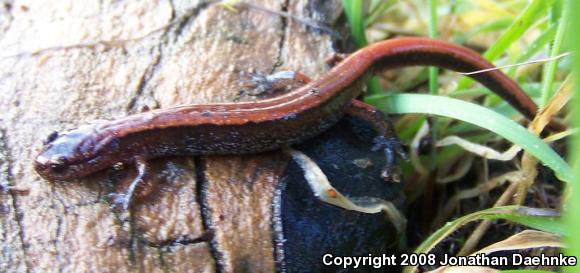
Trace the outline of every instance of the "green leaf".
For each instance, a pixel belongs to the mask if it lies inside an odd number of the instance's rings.
[[[353,35],[355,42],[359,48],[366,46],[368,43],[365,34],[364,30],[365,30],[363,14],[363,1],[357,1],[343,0],[342,2],[344,10],[350,25],[351,33]]]
[[[486,219],[489,220],[495,220],[500,219],[507,220],[545,231],[558,234],[563,230],[562,224],[558,213],[553,210],[514,206],[506,206],[502,207],[496,207],[472,213],[449,222],[435,232],[426,239],[415,249],[414,253],[428,253],[440,242],[463,225],[473,221]],[[415,272],[416,267],[409,266],[404,268],[403,273]]]
[[[343,0],[343,7],[349,23],[352,35],[358,48],[362,48],[368,44],[365,34],[365,27],[363,7],[363,1],[355,1]],[[376,94],[380,93],[381,89],[380,83],[378,77],[373,77],[367,82],[369,94]]]
[[[553,4],[555,0],[533,0],[525,9],[514,21],[510,26],[484,54],[483,57],[490,61],[494,61],[506,51],[508,47],[518,40],[529,28],[533,23],[537,22],[538,19],[546,14],[549,7]],[[461,90],[467,88],[474,81],[464,77],[459,83],[457,89]]]
[[[430,9],[429,18],[429,38],[437,38],[437,0],[429,0],[429,11]],[[433,66],[429,68],[429,88],[431,94],[437,94],[438,88],[438,68]]]
[[[395,4],[399,3],[398,2],[397,0],[381,0],[379,1],[375,1],[371,2],[370,13],[365,20],[365,27],[367,27],[371,25],[377,21],[384,12],[385,12]]]
[[[419,94],[399,94],[395,95],[379,95],[366,98],[365,101],[375,105],[385,112],[398,114],[417,113],[439,115],[461,120],[489,130],[520,146],[554,171],[560,180],[568,182],[572,181],[574,176],[570,167],[562,158],[543,141],[518,124],[502,115],[479,105],[452,98],[438,96]]]
[[[569,235],[566,239],[566,242],[569,247],[566,251],[566,255],[580,256],[580,217],[577,216],[580,209],[580,174],[580,134],[575,134],[569,146],[569,156],[571,164],[574,166],[575,177],[575,181],[568,186],[569,200],[565,208],[565,221]],[[567,33],[569,46],[576,52],[580,52],[580,37],[577,33],[580,27],[580,1],[576,0],[564,0],[570,2],[564,5],[570,8],[571,18],[577,18],[571,21],[572,27],[568,29]],[[573,124],[575,128],[580,128],[580,118],[578,105],[580,105],[580,85],[576,80],[575,89],[575,97],[571,105],[571,115]],[[580,54],[572,54],[575,65],[574,71],[576,79],[580,79]],[[570,273],[578,271],[577,267],[563,267],[561,271]]]
[[[519,39],[531,25],[537,22],[538,18],[544,16],[555,0],[533,0],[512,24],[484,54],[484,57],[489,60],[495,60],[513,43]]]
[[[525,51],[516,59],[515,63],[520,63],[524,62],[528,60],[548,45],[550,41],[552,41],[556,33],[557,25],[551,25],[545,30],[543,30],[538,38],[528,45],[526,47]],[[517,68],[518,67],[511,67],[506,70],[506,74],[507,74],[513,77]]]
[[[553,84],[557,68],[558,60],[553,60],[555,61],[547,62],[544,66],[544,71],[542,81],[543,85],[542,94],[542,98],[540,107],[546,107],[554,92]],[[560,52],[564,38],[564,33],[569,23],[570,11],[568,1],[566,1],[563,6],[564,10],[562,13],[563,16],[560,19],[558,24],[557,22],[558,28],[554,40],[550,49],[550,57],[553,58],[560,54]],[[555,5],[555,9],[559,7],[559,5]]]

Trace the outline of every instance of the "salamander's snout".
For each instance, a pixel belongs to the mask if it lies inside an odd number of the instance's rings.
[[[34,167],[37,173],[45,179],[52,181],[62,181],[80,178],[106,167],[103,162],[98,160],[98,148],[103,145],[98,145],[98,133],[101,125],[97,123],[84,125],[72,130],[60,133],[56,132],[51,132],[43,142],[43,147],[40,153],[36,158],[34,162]]]
[[[57,132],[52,132],[43,142],[43,147],[41,152],[36,158],[34,162],[34,167],[37,173],[44,178],[51,181],[66,180],[74,178],[74,169],[72,165],[75,158],[77,158],[78,145],[81,143],[78,138],[75,138],[75,134],[66,133],[61,135]]]
[[[67,159],[65,156],[48,157],[42,153],[36,158],[34,163],[34,167],[37,173],[41,175],[44,178],[48,180],[58,180],[59,176],[65,174],[68,168]]]
[[[43,143],[44,144],[43,148],[41,152],[36,158],[34,162],[34,167],[37,173],[44,178],[51,181],[65,179],[66,173],[69,166],[69,159],[65,153],[62,153],[63,149],[62,144],[58,145],[53,145],[54,141],[58,139],[58,133],[53,131]]]

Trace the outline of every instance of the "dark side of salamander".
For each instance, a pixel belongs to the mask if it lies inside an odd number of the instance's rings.
[[[155,111],[129,117],[123,120],[109,123],[85,125],[71,131],[60,134],[46,142],[42,152],[36,159],[35,168],[40,175],[49,180],[66,180],[79,178],[111,166],[116,163],[133,163],[137,157],[145,160],[162,157],[173,156],[229,154],[248,154],[274,150],[283,146],[299,143],[326,130],[335,124],[343,115],[344,104],[329,100],[325,106],[289,112],[284,115],[274,116],[257,122],[253,119],[243,119],[229,112],[212,112],[208,116],[202,106],[191,106],[197,110],[171,118],[167,121],[155,120],[167,118],[161,113]],[[210,121],[209,119],[229,121],[234,119],[239,122],[222,124]],[[195,124],[188,124],[185,119],[199,119]],[[210,122],[200,122],[205,118]]]
[[[433,65],[463,72],[494,67],[477,54],[465,48],[444,42],[422,38],[398,38],[371,45],[352,54],[324,75],[287,94],[258,102],[250,102],[179,106],[135,115],[118,120],[98,124],[86,125],[62,134],[51,135],[34,163],[36,171],[44,178],[50,180],[67,180],[80,178],[109,167],[119,162],[127,163],[167,156],[218,154],[246,154],[278,149],[282,146],[295,144],[317,135],[331,127],[344,115],[345,108],[361,93],[360,84],[368,73],[375,69],[386,69],[417,65]],[[471,76],[505,99],[528,118],[535,116],[537,108],[531,99],[510,79],[498,70]]]

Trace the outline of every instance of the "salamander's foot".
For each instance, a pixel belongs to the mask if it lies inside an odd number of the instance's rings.
[[[333,67],[337,65],[337,64],[341,62],[349,56],[349,54],[341,53],[335,53],[333,54],[325,60],[325,62],[329,67]]]
[[[113,204],[120,207],[123,212],[127,210],[131,204],[136,188],[143,182],[144,178],[147,173],[147,162],[142,158],[138,157],[134,159],[137,171],[137,176],[133,180],[125,193],[113,193],[109,195],[112,199]]]
[[[159,102],[155,100],[153,103],[154,104],[145,104],[140,107],[139,112],[142,113],[148,112],[152,110],[159,109],[160,107],[160,106]]]
[[[4,183],[0,183],[0,195],[3,194],[9,194],[21,196],[26,196],[30,194],[30,188],[23,188],[9,185]]]
[[[300,72],[292,71],[281,71],[270,75],[258,72],[252,73],[245,72],[240,75],[244,78],[240,83],[243,89],[240,94],[252,96],[261,96],[259,97],[267,96],[278,93],[286,93],[294,89],[302,86],[309,82],[310,78]]]
[[[399,159],[407,160],[407,158],[402,144],[400,140],[396,137],[391,137],[379,136],[373,139],[374,146],[372,147],[372,151],[376,151],[383,150],[385,154],[386,159],[386,163],[382,171],[381,176],[387,181],[401,182],[401,169],[399,163]]]
[[[123,211],[126,211],[129,207],[131,203],[132,196],[127,193],[112,193],[108,195],[111,200],[111,202],[115,208],[119,208]]]

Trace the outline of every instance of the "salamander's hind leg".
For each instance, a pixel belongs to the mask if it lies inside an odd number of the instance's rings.
[[[349,54],[341,53],[335,53],[325,60],[325,62],[328,66],[333,67],[337,65],[337,64],[341,62],[349,56]]]
[[[355,99],[353,99],[346,109],[346,114],[363,120],[369,123],[379,135],[374,140],[374,144],[372,151],[384,150],[386,158],[386,163],[381,175],[385,180],[390,181],[400,182],[400,178],[401,172],[399,164],[399,159],[407,159],[402,145],[396,134],[391,123],[383,113],[372,106]],[[312,80],[303,73],[294,71],[284,71],[266,76],[262,75],[254,78],[254,83],[257,87],[253,90],[263,90],[253,95],[268,94],[275,92],[285,85],[295,88],[306,84]],[[333,57],[334,63],[342,61],[347,56],[338,54]]]
[[[357,100],[352,100],[345,112],[346,114],[363,120],[372,125],[373,129],[377,132],[378,136],[374,140],[373,151],[383,150],[386,157],[386,164],[381,175],[385,180],[399,182],[401,172],[399,164],[399,159],[407,159],[402,144],[398,138],[392,124],[383,113],[372,106]]]
[[[310,81],[309,77],[300,72],[294,71],[282,71],[269,75],[257,72],[255,73],[245,73],[241,76],[248,79],[242,79],[241,84],[242,88],[241,95],[245,95],[262,97],[267,97],[273,95],[286,93],[304,85]]]
[[[139,157],[135,159],[135,165],[137,170],[137,174],[129,186],[125,193],[118,193],[112,194],[113,198],[113,202],[115,205],[119,205],[124,212],[128,209],[130,205],[136,189],[146,176],[148,167],[145,159]]]
[[[241,80],[241,85],[243,88],[241,92],[242,95],[258,96],[262,97],[280,93],[286,93],[302,86],[310,82],[311,78],[299,71],[280,71],[269,75],[258,72],[242,72],[241,76],[246,79]],[[348,57],[348,54],[335,53],[325,61],[329,67],[333,67]]]

